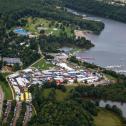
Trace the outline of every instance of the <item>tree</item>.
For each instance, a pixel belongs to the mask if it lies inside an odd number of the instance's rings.
[[[19,63],[16,63],[16,65],[15,63],[13,67],[14,71],[20,70],[20,68],[21,68]]]
[[[50,125],[54,125],[57,126],[61,125],[66,126],[93,126],[92,120],[91,122],[89,115],[83,110],[83,109],[79,104],[69,101],[65,102],[58,103],[52,102],[46,103],[43,107],[40,112],[34,120],[32,119],[31,123],[30,121],[29,124],[31,126],[33,126],[36,122],[40,123],[37,125],[48,125],[46,124]]]
[[[46,34],[45,33],[45,30],[41,30],[40,33],[42,35]]]
[[[2,69],[3,62],[1,60],[0,63],[0,69]]]

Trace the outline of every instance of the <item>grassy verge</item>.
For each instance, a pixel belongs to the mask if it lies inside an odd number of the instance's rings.
[[[37,114],[34,106],[32,104],[32,117],[36,115]]]
[[[117,79],[114,77],[108,74],[105,74],[105,75],[109,80],[113,80],[113,81],[117,82]]]
[[[4,99],[10,100],[13,99],[11,90],[9,85],[7,81],[1,81],[0,79],[0,85],[4,93]],[[10,75],[8,73],[4,73],[3,75],[5,79],[7,75]]]
[[[12,93],[10,88],[7,82],[4,82],[0,81],[0,84],[4,93],[4,99],[10,100],[14,97],[12,97]]]
[[[123,125],[120,118],[118,116],[111,112],[107,110],[103,109],[99,109],[98,116],[95,117],[94,120],[96,126],[122,126]]]

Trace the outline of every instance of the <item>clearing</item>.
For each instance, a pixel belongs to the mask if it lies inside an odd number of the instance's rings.
[[[66,92],[64,92],[58,89],[55,89],[56,94],[56,98],[58,101],[62,101],[69,96],[70,89],[71,90],[75,87],[71,86],[67,86],[66,89],[67,89]],[[54,88],[46,88],[48,89],[44,89],[44,95],[46,98],[49,94],[53,89]]]
[[[119,117],[115,114],[114,113],[104,109],[99,109],[98,116],[97,115],[94,119],[96,126],[122,126],[122,123],[120,117]]]

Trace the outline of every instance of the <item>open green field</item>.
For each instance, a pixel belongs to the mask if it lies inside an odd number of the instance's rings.
[[[61,91],[57,89],[55,90],[56,94],[56,98],[59,102],[60,101],[64,100],[67,96],[68,94]],[[53,89],[45,89],[44,92],[44,96],[47,97],[51,91]]]
[[[49,63],[47,63],[45,59],[41,58],[38,62],[33,65],[32,67],[38,68],[43,70],[50,69],[48,68],[53,67],[53,65]]]
[[[100,109],[98,113],[98,114],[99,115],[94,118],[95,124],[97,126],[122,126],[122,123],[120,118],[113,113],[109,111],[104,109]]]
[[[44,30],[45,34],[50,35],[60,36],[61,35],[65,33],[70,37],[74,35],[72,28],[73,29],[72,25],[70,28],[70,26],[66,26],[64,23],[64,25],[61,23],[53,20],[49,20],[41,18],[34,18],[30,17],[28,18],[24,18],[27,20],[27,24],[24,28],[30,32],[32,32],[34,34],[39,35],[40,31],[40,29],[42,30]],[[41,28],[39,29],[37,28]]]
[[[75,87],[71,86],[68,86],[66,87],[67,91],[65,92],[60,91],[62,90],[57,89],[55,90],[56,94],[56,98],[58,101],[62,101],[63,100],[68,96],[69,96],[69,91]],[[50,87],[49,89],[45,89],[44,92],[44,96],[47,97],[51,91],[52,89]]]

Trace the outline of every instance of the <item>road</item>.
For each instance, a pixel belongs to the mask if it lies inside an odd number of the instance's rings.
[[[3,120],[4,123],[6,123],[7,119],[11,109],[11,101],[7,101],[7,106],[6,110],[4,114],[6,115],[4,119]]]
[[[2,88],[0,86],[0,119],[2,114],[2,109],[4,97],[4,94]]]
[[[17,119],[18,119],[20,114],[21,108],[21,102],[17,102],[16,108],[16,112],[14,113],[16,113],[14,118],[13,125],[14,126],[16,126]]]
[[[33,105],[29,104],[25,107],[27,107],[24,119],[24,123],[23,126],[27,126],[27,125],[30,120],[32,116],[32,106]]]
[[[43,55],[39,44],[38,47],[38,52],[41,56],[41,58],[36,61],[27,68],[31,67],[38,62],[44,58],[44,55]]]

